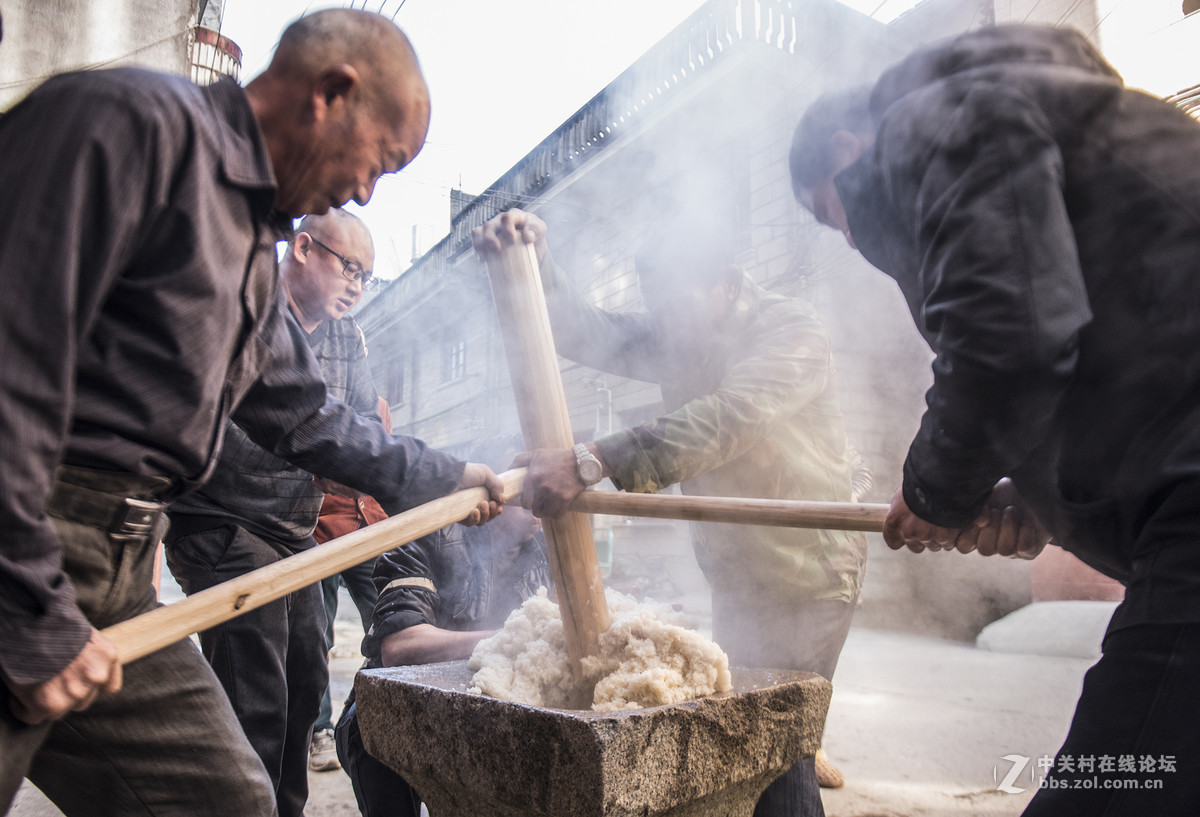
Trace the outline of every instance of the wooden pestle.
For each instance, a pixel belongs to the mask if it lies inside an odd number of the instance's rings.
[[[534,247],[518,243],[484,255],[490,278],[526,448],[573,448],[574,440]],[[574,513],[543,521],[549,560],[561,610],[569,659],[577,681],[583,680],[582,658],[599,653],[599,635],[608,628],[610,621],[590,520],[586,515]]]

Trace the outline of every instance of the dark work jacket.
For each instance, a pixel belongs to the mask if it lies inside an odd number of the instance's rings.
[[[974,519],[996,479],[1011,475],[1062,544],[1113,577],[1155,588],[1125,606],[1128,620],[1200,619],[1200,441],[1200,124],[1167,103],[1124,87],[1120,78],[1079,34],[1064,30],[1014,26],[979,31],[914,54],[882,75],[870,97],[878,133],[872,148],[835,178],[856,244],[867,259],[897,280],[919,329],[936,354],[928,408],[904,466],[904,497],[915,513],[936,524],[959,527]],[[1185,538],[1164,534],[1165,528],[1187,529]]]
[[[463,463],[410,438],[394,437],[328,394],[306,337],[288,330],[274,247],[290,223],[274,211],[276,183],[265,143],[244,90],[228,79],[200,89],[185,79],[131,68],[65,74],[48,81],[0,119],[0,387],[0,625],[0,676],[15,683],[44,682],[70,663],[89,640],[91,627],[76,603],[54,524],[44,511],[59,464],[169,480],[175,488],[169,499],[205,483],[218,460],[225,422],[231,416],[255,443],[299,467],[372,494],[393,514],[451,491],[462,477]]]

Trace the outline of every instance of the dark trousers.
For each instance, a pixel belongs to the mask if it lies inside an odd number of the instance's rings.
[[[27,777],[69,817],[203,817],[215,813],[270,817],[276,813],[272,788],[264,767],[246,739],[214,674],[189,639],[185,639],[123,667],[123,687],[118,693],[100,696],[86,711],[70,713],[56,722],[32,727],[15,721],[10,713],[7,689],[0,685],[0,812],[6,811],[23,776]],[[64,568],[75,589],[79,605],[95,627],[103,628],[159,606],[151,582],[161,525],[141,540],[113,537],[96,527],[55,519],[64,554]]]
[[[414,789],[396,772],[366,752],[361,739],[355,705],[352,701],[342,713],[335,731],[338,758],[343,768],[350,777],[360,813],[364,817],[420,817],[421,799]]]
[[[713,590],[713,638],[727,653],[734,666],[804,670],[811,671],[831,680],[852,621],[855,603],[831,600],[800,602],[764,594],[748,598],[743,589],[715,586]],[[754,817],[823,817],[824,811],[813,757],[798,763],[767,787],[756,806]]]
[[[1200,813],[1200,684],[1200,624],[1151,625],[1143,624],[1119,629],[1106,635],[1101,659],[1088,671],[1068,736],[1057,756],[1056,766],[1024,812],[1024,817],[1122,817],[1129,815],[1164,817],[1189,817]],[[1063,759],[1069,759],[1074,771],[1057,771]],[[1080,772],[1080,758],[1091,758],[1090,768]],[[1096,768],[1106,756],[1116,768]],[[1137,771],[1128,770],[1132,761]]]
[[[314,584],[200,634],[201,648],[225,690],[246,735],[265,766],[276,792],[280,817],[302,817],[308,795],[308,750],[322,694],[328,683],[327,651],[324,644],[325,616],[319,587]],[[285,555],[260,538],[232,524],[197,531],[194,517],[179,517],[186,535],[168,537],[166,552],[169,567],[185,593],[189,595],[280,560]]]
[[[332,649],[334,642],[334,623],[338,607],[338,595],[340,586],[345,585],[358,611],[364,632],[370,631],[374,607],[379,595],[372,580],[372,576],[375,560],[371,560],[350,568],[335,576],[329,577],[321,582],[323,601],[327,622],[325,634],[326,650]],[[319,731],[333,729],[331,692],[327,683],[321,702],[318,718],[314,730]]]

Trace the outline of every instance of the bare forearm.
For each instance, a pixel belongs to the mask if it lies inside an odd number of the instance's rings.
[[[480,640],[494,634],[494,630],[457,631],[442,629],[430,624],[418,624],[387,636],[382,643],[381,656],[385,666],[415,665],[468,658]]]

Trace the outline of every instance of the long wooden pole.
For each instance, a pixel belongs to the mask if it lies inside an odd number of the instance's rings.
[[[881,532],[889,505],[878,504],[757,499],[733,497],[688,496],[597,491],[585,491],[571,503],[571,510],[599,514],[680,519],[695,521],[806,528]]]
[[[122,664],[135,660],[197,632],[203,631],[418,538],[465,518],[488,495],[484,488],[474,488],[450,494],[298,554],[194,594],[176,603],[164,606],[106,628],[103,632],[116,646]],[[523,484],[526,469],[515,469],[500,475],[507,498],[516,497]]]
[[[487,265],[526,448],[572,448],[574,440],[534,247],[517,243],[483,255]],[[543,521],[549,560],[557,591],[568,655],[577,679],[583,679],[582,658],[599,653],[599,635],[608,628],[610,621],[590,520],[582,514],[568,514]]]
[[[105,629],[103,633],[115,643],[123,665],[195,633],[208,629],[461,519],[487,495],[481,487],[446,496],[298,554]],[[621,493],[585,490],[571,505],[573,511],[729,523],[872,531],[881,531],[887,505]],[[527,469],[519,468],[500,474],[510,501],[520,492]],[[585,518],[579,512],[567,516]]]

